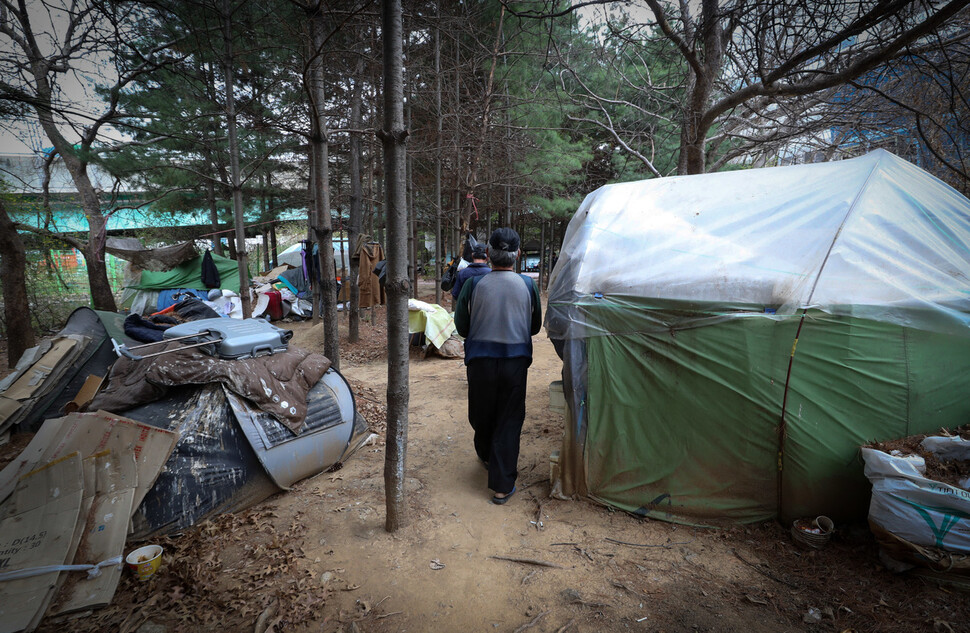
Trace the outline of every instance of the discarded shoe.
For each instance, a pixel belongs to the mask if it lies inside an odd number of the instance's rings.
[[[513,495],[517,491],[515,486],[512,490],[500,498],[497,494],[493,496],[491,502],[497,505],[502,505],[506,503]]]

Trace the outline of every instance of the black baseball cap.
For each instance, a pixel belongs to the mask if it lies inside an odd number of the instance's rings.
[[[520,238],[516,231],[511,228],[503,227],[494,230],[489,239],[489,245],[494,249],[509,252],[515,252],[519,250]]]

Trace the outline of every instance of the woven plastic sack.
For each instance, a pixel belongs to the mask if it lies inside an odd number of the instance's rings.
[[[898,558],[900,542],[911,544],[914,556],[906,556],[911,563],[926,558],[923,548],[945,552],[943,558],[956,560],[970,556],[970,490],[925,477],[923,460],[919,458],[896,456],[871,448],[862,448],[866,475],[873,487],[869,513],[869,522],[881,545],[890,546],[892,558]],[[947,459],[963,454],[970,458],[970,443],[954,438],[933,437],[924,439],[923,448]],[[894,537],[879,539],[880,534]]]

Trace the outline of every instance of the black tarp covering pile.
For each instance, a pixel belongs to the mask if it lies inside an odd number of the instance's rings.
[[[281,490],[267,475],[250,444],[235,421],[221,385],[189,386],[172,389],[164,399],[125,411],[125,416],[153,426],[178,431],[181,437],[155,484],[133,516],[134,538],[140,539],[156,533],[170,533],[190,526],[212,515],[244,509]]]

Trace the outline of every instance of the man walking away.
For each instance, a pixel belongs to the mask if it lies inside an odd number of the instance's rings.
[[[468,384],[468,417],[474,432],[474,444],[477,455],[488,469],[488,487],[495,492],[491,502],[502,505],[515,493],[521,430],[525,416],[525,403],[528,368],[531,364],[533,351],[531,337],[539,332],[542,320],[540,299],[537,287],[531,278],[513,272],[516,259],[520,255],[518,234],[510,228],[498,228],[490,236],[486,253],[493,269],[490,273],[468,279],[459,294],[455,313],[455,322],[458,333],[465,338],[465,361]]]
[[[471,255],[472,259],[470,264],[458,272],[454,285],[451,290],[452,296],[456,301],[464,284],[469,278],[486,274],[491,272],[487,262],[486,245],[482,243],[476,243],[471,249]]]

